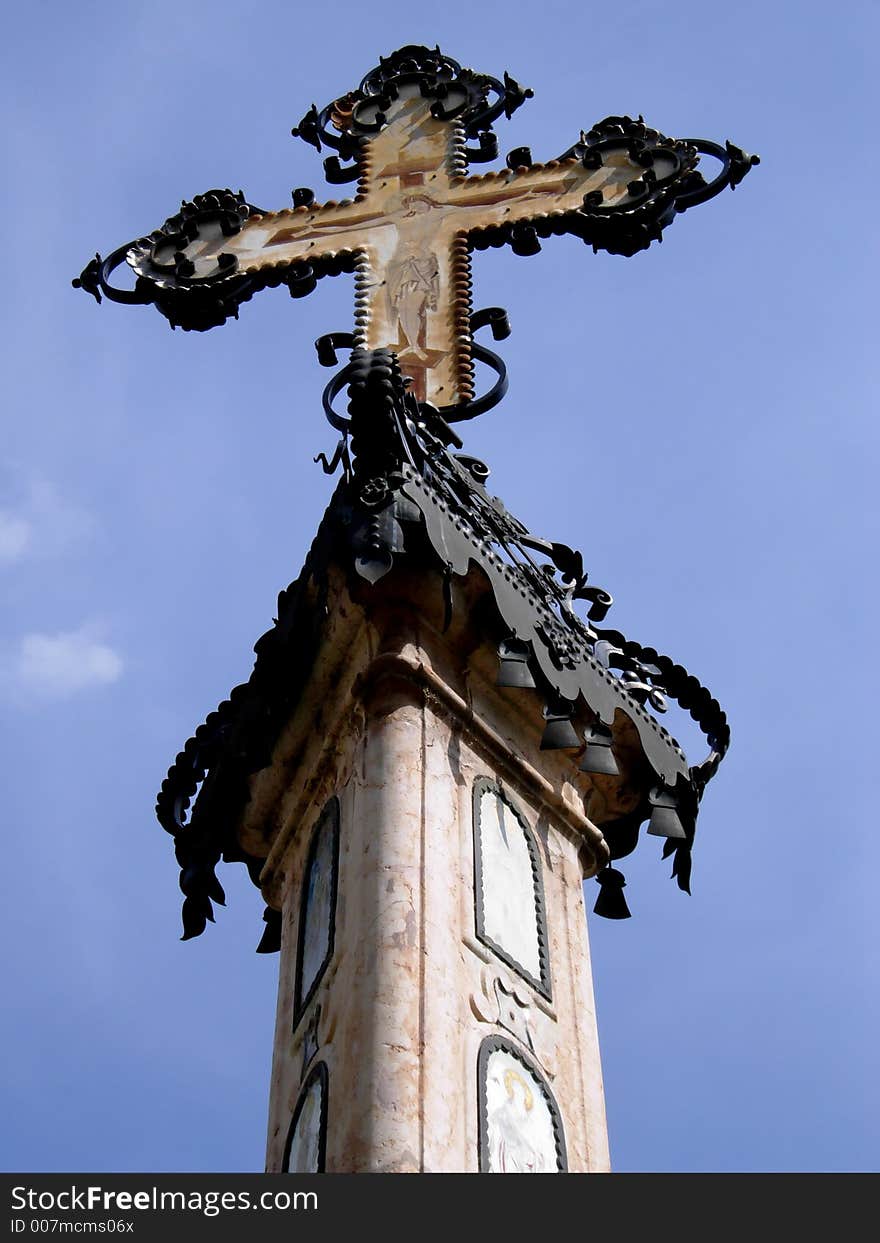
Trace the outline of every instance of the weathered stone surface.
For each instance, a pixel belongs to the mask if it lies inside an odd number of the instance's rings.
[[[327,1171],[476,1171],[479,1167],[478,1053],[486,1037],[501,1036],[533,1058],[555,1097],[562,1119],[570,1171],[607,1170],[609,1153],[581,879],[608,857],[604,839],[585,812],[595,787],[558,754],[540,751],[541,706],[533,692],[506,692],[492,685],[490,639],[473,620],[480,610],[454,610],[454,625],[442,635],[434,583],[395,574],[371,589],[363,604],[351,598],[341,576],[334,578],[327,639],[314,671],[311,689],[278,743],[271,767],[256,774],[239,835],[268,858],[262,879],[267,901],[284,911],[280,979],[266,1169],[280,1171],[290,1123],[305,1075],[322,1059],[328,1067]],[[476,936],[472,789],[477,778],[498,779],[537,840],[546,909],[551,982],[549,1001]],[[293,1031],[294,986],[302,879],[312,833],[327,799],[336,794],[340,805],[339,883],[334,954],[307,1008]],[[461,601],[478,602],[482,584],[465,580]]]

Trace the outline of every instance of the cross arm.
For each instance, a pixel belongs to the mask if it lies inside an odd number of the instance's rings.
[[[257,211],[239,194],[216,189],[182,204],[181,210],[151,235],[119,248],[105,259],[97,254],[72,283],[97,297],[125,303],[153,303],[175,328],[206,330],[237,316],[239,305],[261,288],[285,283],[295,298],[310,292],[319,276],[356,269],[355,252],[340,237],[321,252],[300,257],[294,236],[287,238],[293,245],[242,261],[242,242],[228,242],[214,252],[214,265],[206,265],[202,239],[215,235],[218,225],[227,240],[238,234]],[[329,181],[362,180],[369,146],[386,125],[386,114],[399,96],[418,92],[430,105],[430,116],[440,125],[453,125],[478,142],[477,148],[462,148],[463,159],[492,159],[498,148],[491,126],[503,114],[509,117],[533,93],[505,73],[502,80],[466,69],[437,49],[410,44],[385,57],[364,77],[358,89],[333,101],[319,113],[314,105],[292,132],[320,150],[324,144],[338,153],[324,162]],[[112,286],[112,273],[126,260],[138,277],[134,290]],[[312,191],[294,190],[294,203],[311,207]],[[339,160],[353,162],[342,169]]]
[[[355,338],[364,348],[393,350],[418,397],[465,418],[474,406],[469,250],[508,244],[518,254],[536,254],[544,237],[571,232],[596,249],[627,257],[647,248],[680,213],[739,183],[758,160],[733,145],[667,137],[638,118],[609,116],[586,132],[556,160],[536,165],[525,147],[509,153],[506,169],[468,176],[468,163],[493,157],[497,147],[491,125],[504,112],[509,116],[531,94],[506,75],[503,82],[463,68],[437,50],[410,46],[382,60],[355,91],[307,114],[294,132],[320,149],[324,143],[336,151],[327,170],[331,181],[357,179],[357,197],[318,205],[311,190],[294,190],[294,209],[266,213],[251,205],[240,191],[214,190],[188,201],[156,231],[88,264],[74,284],[100,299],[155,305],[175,328],[205,330],[237,317],[239,306],[263,288],[284,285],[295,298],[309,294],[322,275],[355,272]],[[135,273],[134,289],[112,285],[112,273],[125,262]],[[705,160],[718,166],[708,179],[702,174]]]
[[[728,142],[725,146],[699,139],[671,139],[646,126],[642,118],[608,117],[586,133],[558,159],[545,164],[533,164],[528,149],[519,149],[508,158],[508,169],[452,181],[453,200],[472,217],[471,242],[476,249],[508,242],[517,253],[530,254],[540,249],[539,239],[557,233],[573,233],[597,249],[628,256],[646,248],[679,213],[716,195],[728,185],[733,189],[759,160]],[[699,167],[702,157],[712,157],[719,166],[707,181]]]
[[[203,331],[238,317],[238,307],[263,288],[285,284],[293,298],[309,294],[320,276],[354,270],[356,259],[352,244],[359,219],[356,201],[331,202],[321,205],[303,204],[291,210],[265,213],[248,202],[242,192],[217,189],[183,202],[180,209],[150,234],[119,247],[104,259],[98,253],[72,283],[97,298],[128,304],[154,304],[175,328]],[[112,284],[113,273],[125,263],[137,277],[133,289]],[[283,245],[272,245],[276,235]]]

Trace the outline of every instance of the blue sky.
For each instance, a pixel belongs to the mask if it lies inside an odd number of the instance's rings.
[[[702,803],[691,900],[677,891],[651,838],[625,864],[632,921],[590,920],[613,1164],[620,1170],[872,1170],[879,1158],[875,665],[878,436],[870,348],[876,340],[872,52],[879,32],[876,4],[639,2],[481,6],[449,0],[431,16],[395,0],[372,12],[362,5],[107,3],[74,6],[33,1],[8,16],[2,80],[7,193],[3,321],[5,414],[0,470],[0,685],[6,856],[1,1169],[11,1170],[253,1170],[262,1166],[278,958],[255,956],[262,904],[240,868],[223,869],[229,904],[200,940],[180,945],[177,876],[170,841],[153,817],[154,796],[170,761],[196,725],[251,668],[251,645],[272,620],[276,593],[296,575],[332,486],[311,459],[335,441],[322,416],[315,336],[351,325],[351,278],[327,280],[304,302],[269,290],[243,309],[240,321],[203,335],[174,333],[153,309],[97,306],[68,283],[87,260],[159,225],[184,197],[227,183],[267,208],[287,206],[292,186],[323,186],[319,156],[288,133],[307,108],[350,90],[381,55],[406,42],[429,42],[483,73],[509,71],[536,94],[498,133],[502,151],[524,144],[549,159],[607,113],[632,112],[671,135],[730,139],[763,157],[742,187],[678,219],[661,245],[631,259],[593,255],[573,238],[552,239],[535,259],[494,251],[475,256],[475,302],[509,307],[511,392],[499,408],[467,428],[467,448],[492,464],[494,489],[536,532],[581,547],[592,578],[616,597],[609,622],[687,665],[717,694],[732,720],[733,748]]]

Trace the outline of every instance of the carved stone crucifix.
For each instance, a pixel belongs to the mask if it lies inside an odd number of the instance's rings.
[[[677,213],[739,182],[756,160],[729,144],[669,139],[637,119],[608,117],[556,160],[537,165],[525,147],[510,153],[506,169],[468,176],[468,162],[492,158],[498,150],[490,125],[503,110],[509,115],[529,94],[506,75],[503,83],[463,68],[436,50],[408,46],[382,61],[354,92],[318,112],[313,108],[294,132],[320,148],[323,141],[354,162],[345,170],[334,156],[324,162],[332,181],[359,180],[356,198],[316,205],[310,190],[294,191],[294,208],[263,213],[227,190],[197,197],[155,233],[90,264],[74,284],[119,301],[154,302],[175,326],[203,329],[223,322],[259,288],[285,283],[295,297],[309,293],[319,275],[353,269],[356,277],[355,343],[370,349],[393,349],[418,398],[442,408],[450,421],[466,417],[474,395],[471,319],[470,250],[507,243],[521,255],[540,251],[540,236],[573,232],[595,248],[628,255],[648,246]],[[108,276],[124,258],[139,277],[133,292],[110,287]],[[700,152],[719,159],[722,171],[708,184],[696,169]],[[480,140],[477,149],[466,146],[468,137]]]

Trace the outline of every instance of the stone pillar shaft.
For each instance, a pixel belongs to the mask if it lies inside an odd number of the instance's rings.
[[[336,648],[337,676],[317,680],[323,688],[321,716],[309,731],[306,706],[287,734],[288,747],[300,760],[285,787],[278,782],[279,756],[271,778],[281,821],[264,874],[264,892],[283,912],[279,999],[272,1081],[267,1170],[285,1169],[298,1102],[320,1063],[326,1071],[326,1130],[322,1167],[331,1172],[476,1172],[490,1161],[529,1162],[508,1144],[500,1158],[500,1124],[480,1127],[487,1105],[477,1069],[493,1038],[504,1048],[494,1072],[510,1107],[519,1107],[529,1126],[547,1106],[539,1099],[541,1082],[558,1110],[566,1170],[587,1172],[608,1169],[607,1137],[582,883],[604,847],[557,755],[540,752],[518,716],[482,675],[478,653],[456,664],[454,640],[441,639],[422,618],[403,634],[368,625]],[[546,922],[549,996],[502,950],[497,952],[478,926],[474,788],[482,782],[503,797],[511,835],[523,821],[533,841]],[[310,1000],[295,1021],[295,989],[303,904],[313,833],[330,798],[339,799],[339,865],[333,951]]]

